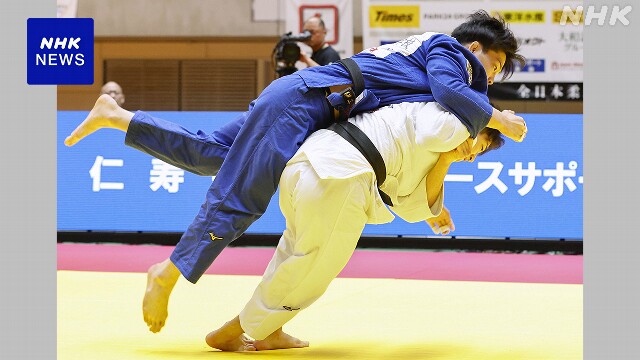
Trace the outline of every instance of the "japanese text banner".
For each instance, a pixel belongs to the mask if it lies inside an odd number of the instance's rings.
[[[451,235],[472,237],[581,239],[583,199],[582,115],[554,114],[523,114],[529,129],[525,142],[517,143],[507,139],[502,148],[477,158],[474,163],[457,163],[452,166],[445,182],[445,205],[450,209],[456,229]],[[124,133],[114,130],[100,130],[72,147],[64,147],[63,140],[84,118],[88,113],[60,111],[58,115],[58,230],[183,232],[193,220],[212,181],[211,177],[199,176],[180,170],[124,145]],[[152,115],[178,123],[192,131],[211,132],[237,116],[235,112],[156,112]],[[398,218],[390,224],[366,226],[364,235],[413,236],[433,236],[426,222],[410,224]],[[280,213],[276,194],[264,216],[249,228],[248,233],[261,234],[280,234],[284,229],[284,219]]]

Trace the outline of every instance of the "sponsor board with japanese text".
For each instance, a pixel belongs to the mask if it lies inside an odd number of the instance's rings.
[[[561,25],[559,19],[565,5],[575,10],[583,1],[503,1],[491,0],[457,1],[417,0],[412,1],[392,0],[363,0],[363,49],[401,40],[409,36],[429,31],[449,34],[473,12],[482,8],[491,14],[500,14],[509,22],[509,26],[516,36],[520,46],[520,53],[529,59],[543,60],[543,66],[536,71],[517,70],[507,82],[574,82],[583,83],[583,23]],[[420,11],[420,22],[407,27],[382,27],[372,20],[372,13],[380,13],[380,9],[385,9],[397,19],[403,13],[392,9],[400,7],[418,7]],[[573,65],[551,67],[553,63]]]
[[[488,94],[491,99],[511,100],[569,101],[583,101],[583,83],[522,83],[510,82],[508,83],[495,84],[489,87]]]
[[[445,204],[451,211],[456,228],[452,235],[463,237],[582,239],[583,176],[582,137],[582,115],[523,114],[530,130],[523,144],[507,140],[503,148],[478,157],[474,163],[455,163],[445,179]],[[64,147],[63,140],[88,113],[61,111],[58,115],[57,181],[58,185],[58,231],[123,231],[182,232],[193,220],[212,181],[211,177],[191,174],[124,145],[123,133],[113,130],[100,130],[72,147]],[[178,123],[193,131],[211,132],[234,118],[239,113],[227,112],[154,112],[153,115]],[[425,222],[410,224],[397,217],[391,224],[365,226],[364,235],[407,236],[433,236]],[[280,234],[284,229],[284,219],[280,212],[276,194],[263,217],[249,227],[248,234]]]

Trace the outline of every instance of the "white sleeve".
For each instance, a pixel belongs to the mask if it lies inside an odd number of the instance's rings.
[[[411,223],[420,222],[432,217],[438,216],[442,210],[444,198],[444,185],[437,199],[431,207],[428,206],[426,188],[426,175],[421,182],[412,193],[406,196],[398,197],[397,202],[394,206],[390,207],[392,211],[404,220]]]
[[[416,144],[421,147],[433,152],[447,152],[454,149],[465,141],[470,135],[467,129],[464,125],[456,116],[445,109],[435,102],[428,102],[414,114],[415,118],[415,122]]]

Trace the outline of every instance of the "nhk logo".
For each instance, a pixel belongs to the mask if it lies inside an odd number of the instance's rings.
[[[27,83],[31,85],[74,85],[93,84],[94,80],[94,21],[90,18],[28,18],[27,23]]]
[[[369,11],[369,22],[371,28],[420,28],[420,6],[370,6]]]
[[[626,26],[630,23],[626,16],[633,8],[629,5],[622,8],[619,6],[613,6],[610,13],[608,12],[609,8],[606,6],[602,6],[598,9],[592,5],[585,8],[582,6],[578,6],[574,9],[568,6],[564,6],[563,10],[558,10],[553,12],[553,22],[562,25],[578,25],[582,24],[586,25],[590,25],[593,20],[597,20],[597,24],[601,26],[604,25],[608,17],[608,24],[612,26],[616,25],[619,22]]]
[[[84,65],[84,54],[80,53],[59,54],[42,52],[44,53],[36,53],[36,65],[50,66],[65,65],[71,65],[72,63],[78,66]],[[44,50],[45,49],[49,50],[54,49],[71,49],[80,50],[79,43],[81,39],[80,37],[74,38],[56,38],[54,43],[53,37],[47,38],[43,37],[41,42],[40,49]]]
[[[499,11],[493,11],[492,15],[500,14],[507,22],[512,23],[544,23],[546,14],[544,10],[531,10],[527,11],[519,10],[503,10]]]

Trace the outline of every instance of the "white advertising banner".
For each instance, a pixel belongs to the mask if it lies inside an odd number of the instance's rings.
[[[567,83],[583,81],[583,23],[575,25],[569,21],[565,25],[559,24],[564,6],[568,6],[575,10],[578,5],[582,5],[582,1],[504,1],[492,0],[458,1],[419,0],[413,1],[387,0],[363,0],[362,12],[363,22],[363,47],[367,48],[400,40],[410,35],[431,31],[450,34],[454,28],[466,20],[468,15],[482,8],[491,14],[500,13],[509,23],[520,44],[521,53],[527,58],[527,63],[523,68],[519,68],[508,82]]]
[[[305,20],[313,16],[320,16],[324,22],[327,30],[326,41],[331,46],[339,53],[341,58],[349,57],[353,55],[353,10],[352,1],[348,0],[288,0],[286,8],[286,32],[291,32],[297,34],[302,32],[303,24]],[[311,49],[304,44],[300,44],[303,49],[311,54]]]

